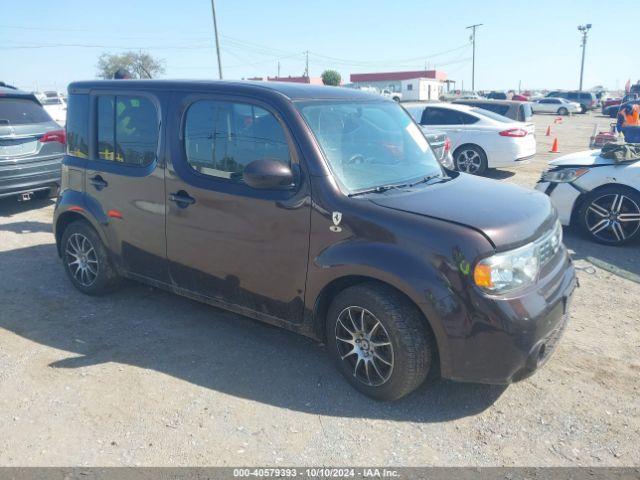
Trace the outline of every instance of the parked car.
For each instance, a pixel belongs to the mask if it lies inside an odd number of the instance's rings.
[[[552,91],[545,96],[548,98],[563,98],[569,101],[578,103],[581,105],[581,109],[580,113],[585,113],[589,110],[594,110],[597,106],[597,100],[594,93],[583,91]]]
[[[488,110],[516,121],[527,122],[531,119],[533,112],[531,106],[528,102],[524,102],[507,100],[489,100],[482,99],[478,100],[454,100],[452,103],[472,106]]]
[[[436,130],[432,131],[423,131],[425,137],[429,143],[436,157],[444,168],[451,169],[455,169],[451,149],[451,142],[445,132]]]
[[[0,87],[0,197],[19,195],[20,199],[28,199],[34,194],[41,196],[56,194],[60,181],[61,161],[64,151],[65,133],[55,121],[47,114],[34,95],[14,88]]]
[[[640,238],[640,161],[620,162],[602,157],[600,150],[590,150],[562,156],[550,162],[550,169],[544,172],[536,187],[540,191],[549,195],[558,212],[562,225],[576,224],[589,238],[597,242],[610,245],[621,245]]]
[[[386,89],[381,90],[381,95],[387,98],[389,98],[399,103],[402,99],[402,93],[393,91]]]
[[[43,92],[36,92],[35,95],[49,115],[60,125],[64,127],[66,120],[66,114],[67,108],[66,101],[63,96],[63,95],[58,92],[52,91],[47,91]]]
[[[508,100],[508,96],[507,93],[500,91],[490,91],[486,96],[487,99],[500,100]]]
[[[508,383],[525,378],[543,364],[554,349],[569,317],[567,310],[576,283],[575,272],[562,241],[556,213],[547,196],[513,185],[442,169],[416,122],[395,102],[351,89],[281,83],[132,80],[76,82],[69,86],[68,152],[63,161],[63,187],[53,218],[56,245],[69,280],[83,294],[100,294],[112,289],[120,277],[128,277],[324,341],[339,369],[356,389],[379,400],[391,400],[407,395],[431,373],[462,381]]]
[[[511,100],[516,101],[527,102],[529,101],[529,97],[521,94],[514,94],[511,96]]]
[[[618,112],[620,104],[623,102],[621,97],[616,98],[608,98],[601,102],[602,108],[602,114],[607,115],[611,118],[615,118]]]
[[[479,175],[484,173],[486,169],[504,166],[513,166],[534,156],[536,152],[535,127],[530,123],[519,122],[483,109],[459,104],[434,104],[406,103],[405,108],[424,130],[435,129],[445,131],[451,140],[454,163],[456,170]]]
[[[582,108],[580,104],[576,102],[571,102],[562,98],[543,98],[532,103],[532,108],[534,113],[550,113],[560,115],[568,115],[576,113],[580,113]]]

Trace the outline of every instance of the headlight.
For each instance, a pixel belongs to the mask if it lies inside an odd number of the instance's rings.
[[[503,293],[525,287],[534,283],[542,266],[546,264],[558,250],[562,241],[562,227],[557,221],[555,227],[548,233],[540,239],[517,249],[497,254],[479,261],[474,268],[474,280],[477,286],[490,293]]]
[[[566,168],[562,169],[550,170],[543,172],[541,179],[543,181],[554,183],[565,183],[572,182],[583,175],[590,170],[586,168]]]

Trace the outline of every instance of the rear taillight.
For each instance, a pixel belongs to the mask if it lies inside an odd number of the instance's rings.
[[[501,136],[508,137],[523,137],[527,135],[529,133],[525,130],[520,128],[512,128],[514,129],[510,129],[499,132],[500,137]]]
[[[39,140],[41,143],[58,142],[56,143],[66,144],[66,134],[64,130],[56,130],[50,131],[45,133]]]
[[[448,137],[445,139],[444,148],[444,152],[446,153],[450,151],[451,147],[451,142],[449,138]]]

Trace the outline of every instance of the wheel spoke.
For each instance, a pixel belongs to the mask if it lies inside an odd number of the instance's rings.
[[[355,347],[354,348],[345,354],[343,355],[341,355],[341,359],[343,360],[348,357],[352,355],[357,354]]]
[[[640,213],[623,213],[618,216],[618,220],[621,222],[640,222]]]
[[[624,195],[615,194],[612,204],[611,209],[612,212],[619,212],[623,202],[625,198]]]
[[[389,366],[392,366],[392,363],[388,361],[382,357],[376,352],[374,350],[373,356],[381,361],[385,364]]]
[[[618,222],[612,222],[612,227],[611,227],[618,241],[621,241],[626,239],[626,237],[623,230],[621,226]]]
[[[375,348],[386,347],[391,345],[391,343],[387,341],[388,342],[378,342],[370,341],[369,343],[371,347]]]
[[[371,361],[371,363],[378,376],[382,379],[384,379],[384,376],[380,371],[376,363],[376,357],[374,356]]]
[[[595,235],[596,234],[604,229],[609,226],[610,222],[608,219],[603,219],[591,227],[589,227],[590,232]]]
[[[369,338],[372,338],[379,327],[381,325],[379,321],[376,321],[376,322],[373,326],[368,333]]]
[[[350,307],[348,310],[348,315],[352,325],[354,329],[354,332],[358,332],[358,328],[352,315],[352,310]]]
[[[358,358],[355,364],[354,369],[354,377],[358,378],[357,377],[357,371],[360,364],[363,361],[361,357],[358,357]]]
[[[589,206],[588,210],[591,211],[600,217],[607,217],[609,213],[606,209],[595,203],[593,203]]]
[[[367,378],[367,382],[370,386],[372,384],[370,375],[369,370],[369,365],[370,361],[368,360],[364,360],[365,372]]]
[[[338,318],[338,321],[339,325],[353,337],[355,334],[355,332],[346,327],[346,326],[342,321],[342,319]]]

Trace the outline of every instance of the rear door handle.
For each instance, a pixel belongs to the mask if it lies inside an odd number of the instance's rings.
[[[104,188],[108,186],[108,184],[100,175],[96,175],[90,179],[90,183],[98,190],[102,190]]]
[[[169,196],[169,199],[177,204],[178,207],[182,208],[186,208],[190,205],[195,204],[195,198],[191,197],[185,190],[181,190],[175,193],[171,193]]]

